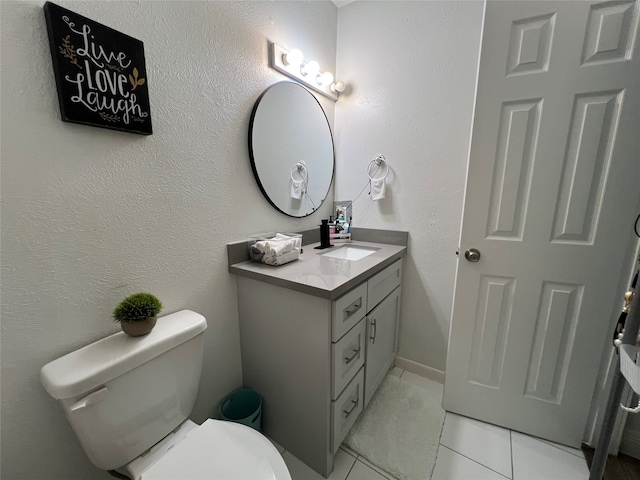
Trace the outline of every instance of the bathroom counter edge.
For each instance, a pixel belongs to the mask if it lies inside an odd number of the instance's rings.
[[[335,249],[345,245],[378,248],[375,253],[356,261],[335,259],[321,256],[325,252],[312,248],[320,244],[304,245],[304,251],[298,260],[285,265],[275,267],[248,261],[237,263],[229,266],[229,272],[238,275],[330,300],[335,300],[370,277],[404,256],[407,250],[406,246],[371,242],[354,241],[344,244],[336,244]],[[310,279],[316,281],[325,285],[314,285]]]

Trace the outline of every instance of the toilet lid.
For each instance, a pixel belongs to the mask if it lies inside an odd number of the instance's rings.
[[[141,474],[141,480],[158,480],[247,479],[292,480],[282,457],[272,443],[265,437],[253,429],[240,424],[209,419],[200,426],[191,431],[185,439],[170,450],[159,460]]]

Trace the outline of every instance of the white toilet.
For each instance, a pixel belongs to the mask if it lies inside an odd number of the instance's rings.
[[[203,333],[207,326],[205,318],[195,312],[184,310],[158,319],[154,331],[143,337],[130,337],[121,332],[84,347],[47,364],[41,369],[41,382],[49,393],[60,402],[85,452],[94,465],[103,470],[116,470],[135,480],[270,479],[292,480],[280,454],[268,439],[253,429],[244,425],[210,419],[199,426],[188,419],[196,399],[202,366]]]

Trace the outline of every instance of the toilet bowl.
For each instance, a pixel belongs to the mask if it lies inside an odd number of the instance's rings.
[[[125,467],[125,473],[133,479],[146,480],[187,480],[220,479],[230,480],[239,479],[291,479],[289,473],[282,457],[278,451],[267,438],[249,427],[240,424],[217,420],[209,419],[200,426],[195,426],[182,441],[170,447],[150,464],[145,466],[143,471],[138,471],[141,466],[136,459],[132,464]]]
[[[188,419],[195,403],[202,365],[203,333],[207,326],[204,317],[194,312],[184,310],[158,319],[155,329],[144,337],[130,337],[120,332],[68,354],[45,365],[41,370],[41,382],[50,395],[59,400],[85,452],[93,464],[100,469],[117,471],[134,480],[259,479],[292,480],[282,457],[268,439],[255,430],[244,425],[209,419],[199,426]]]

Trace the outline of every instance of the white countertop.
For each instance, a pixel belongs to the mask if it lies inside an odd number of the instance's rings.
[[[265,264],[247,261],[231,265],[228,271],[232,273],[328,299],[334,300],[406,254],[407,247],[387,244],[356,241],[346,243],[336,243],[332,248],[320,250],[315,248],[319,243],[311,244],[303,246],[303,251],[298,260],[281,266],[270,266]],[[374,252],[358,260],[349,260],[322,255],[345,246],[376,248]]]

